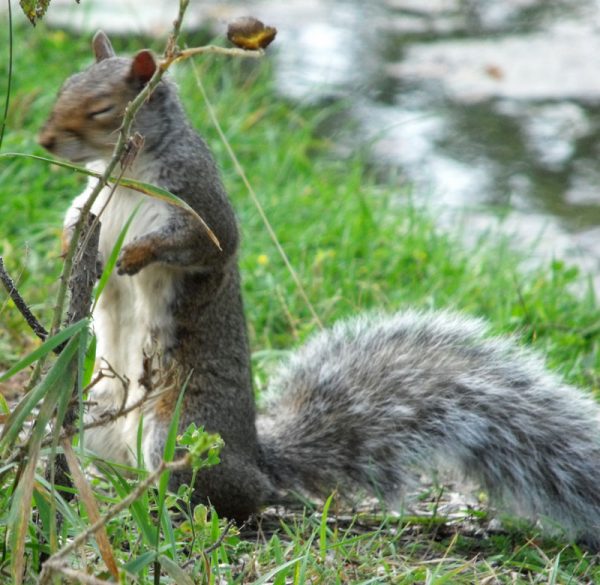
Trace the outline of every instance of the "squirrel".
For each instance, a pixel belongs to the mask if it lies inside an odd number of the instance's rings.
[[[163,78],[136,116],[133,129],[144,137],[143,149],[125,175],[158,185],[182,198],[207,222],[221,243],[220,251],[189,212],[119,185],[111,198],[105,187],[92,209],[101,219],[99,257],[105,263],[127,219],[143,200],[132,221],[117,262],[93,314],[99,369],[110,370],[90,391],[89,421],[142,401],[126,415],[85,431],[85,445],[103,458],[135,465],[138,427],[143,414],[142,452],[145,466],[152,469],[160,463],[168,429],[183,381],[187,382],[180,422],[181,430],[194,423],[220,435],[224,442],[219,464],[198,474],[193,501],[210,503],[220,515],[242,521],[291,490],[325,496],[335,489],[346,495],[365,490],[385,500],[395,500],[426,470],[447,467],[479,482],[494,501],[527,518],[548,518],[565,528],[570,536],[600,546],[600,406],[590,397],[546,369],[542,359],[508,339],[492,338],[484,322],[455,313],[406,311],[388,315],[378,313],[351,318],[315,335],[283,364],[270,383],[265,414],[255,412],[247,334],[237,257],[240,237],[235,216],[209,148],[188,122],[173,82]],[[148,82],[158,65],[151,52],[144,49],[131,58],[117,57],[107,36],[100,30],[93,39],[95,63],[66,80],[39,138],[41,146],[58,156],[102,170],[110,158],[126,106]],[[63,227],[67,242],[91,186],[72,202]],[[190,481],[191,472],[181,470],[171,477],[172,487]]]

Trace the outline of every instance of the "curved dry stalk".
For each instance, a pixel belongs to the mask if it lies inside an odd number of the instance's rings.
[[[55,553],[43,564],[42,569],[38,583],[41,585],[47,583],[56,567],[60,565],[60,561],[67,555],[72,552],[87,541],[90,536],[95,533],[108,522],[135,501],[142,496],[146,489],[153,485],[164,471],[176,471],[190,467],[190,455],[186,454],[185,456],[176,461],[167,462],[163,460],[156,470],[153,472],[143,481],[125,498],[116,504],[110,507],[108,511],[84,531]]]

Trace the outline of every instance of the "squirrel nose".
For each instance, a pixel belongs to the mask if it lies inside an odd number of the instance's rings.
[[[52,135],[41,134],[39,138],[39,144],[46,149],[50,151],[52,151],[55,146],[56,142],[56,138]]]

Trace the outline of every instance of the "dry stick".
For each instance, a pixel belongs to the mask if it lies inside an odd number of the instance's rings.
[[[202,551],[201,551],[203,555],[208,555],[220,547],[229,531],[234,524],[235,524],[235,520],[230,520],[224,528],[216,541],[211,545],[207,547]]]
[[[85,585],[114,585],[114,581],[108,581],[97,578],[84,572],[73,569],[65,562],[51,562],[49,560],[45,562],[44,567],[48,567],[48,570],[55,573],[59,573],[71,581]],[[40,575],[40,584],[42,583]]]
[[[18,291],[14,282],[6,270],[2,256],[0,256],[0,280],[17,308],[21,313],[30,327],[37,336],[44,342],[48,335],[46,330],[36,317],[35,317]]]
[[[190,455],[188,454],[176,461],[168,462],[163,460],[156,470],[153,472],[142,482],[124,499],[110,508],[105,514],[61,549],[55,553],[44,563],[40,577],[39,585],[42,585],[48,577],[46,569],[46,565],[51,570],[53,564],[63,558],[85,542],[94,533],[140,497],[148,487],[154,483],[165,470],[174,471],[184,469],[190,466]]]
[[[94,496],[92,488],[83,471],[73,449],[70,439],[62,441],[64,456],[79,498],[87,512],[89,522],[95,522],[100,518],[100,514],[97,501]],[[101,526],[95,533],[95,539],[101,556],[107,568],[115,580],[119,581],[119,571],[113,550],[109,540],[108,534],[105,526]]]
[[[213,107],[208,98],[207,94],[196,67],[192,62],[192,66],[196,79],[197,83],[206,104],[209,115],[234,165],[236,172],[241,178],[255,205],[271,239],[275,245],[277,250],[294,281],[299,292],[306,305],[319,328],[323,329],[323,324],[315,310],[298,276],[280,242],[267,216],[265,211],[247,177],[244,170],[220,125]],[[194,51],[194,49],[188,49],[188,51]]]
[[[218,54],[228,56],[232,56],[256,58],[262,58],[265,53],[263,49],[259,49],[250,51],[236,48],[228,48],[211,45],[206,45],[206,46],[190,48],[176,51],[173,62],[184,60],[199,54]]]

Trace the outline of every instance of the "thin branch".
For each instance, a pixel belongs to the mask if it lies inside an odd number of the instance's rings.
[[[48,336],[48,332],[34,315],[18,291],[14,282],[6,270],[2,256],[0,256],[0,280],[17,308],[23,316],[30,327],[37,336],[44,342]]]
[[[189,0],[179,0],[179,7],[178,14],[173,24],[173,29],[167,42],[164,55],[167,57],[172,56],[177,50],[177,41],[180,34],[185,12],[189,4]]]
[[[204,555],[208,555],[220,547],[232,526],[236,524],[234,520],[230,520],[221,533],[216,541],[211,545],[203,550],[202,553]]]
[[[156,470],[152,473],[143,481],[125,498],[110,508],[106,513],[90,526],[61,549],[55,553],[43,564],[42,569],[38,583],[42,585],[48,581],[50,573],[57,562],[86,542],[90,536],[116,516],[140,497],[142,496],[146,489],[154,483],[164,471],[176,471],[190,467],[190,457],[187,453],[184,457],[176,461],[168,462],[163,460]]]
[[[84,585],[114,585],[114,581],[107,581],[88,574],[82,571],[71,568],[65,561],[51,561],[49,558],[44,564],[44,570],[47,570],[47,575],[43,578],[47,580],[51,573],[60,573],[70,581]],[[42,581],[42,574],[39,581],[40,585],[46,581]]]
[[[263,49],[259,49],[250,51],[237,48],[229,48],[212,45],[205,46],[185,49],[176,52],[175,57],[173,62],[177,62],[201,54],[217,54],[227,56],[250,58],[262,58],[265,53]]]

